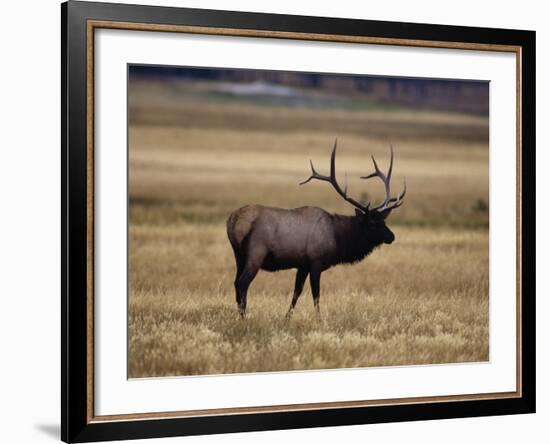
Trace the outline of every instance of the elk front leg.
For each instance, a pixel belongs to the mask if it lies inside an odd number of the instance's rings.
[[[317,312],[317,314],[320,318],[320,308],[319,304],[320,296],[320,281],[321,271],[315,270],[310,270],[310,284],[313,298],[314,306]]]
[[[302,292],[305,281],[309,272],[307,269],[298,269],[297,272],[295,282],[294,292],[290,307],[286,315],[287,319],[291,317],[296,304],[298,299]]]

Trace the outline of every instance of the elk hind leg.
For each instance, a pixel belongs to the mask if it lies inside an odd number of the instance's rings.
[[[245,265],[236,282],[237,302],[241,318],[244,318],[247,304],[247,294],[249,286],[257,274],[263,262],[265,254],[248,255]]]
[[[310,273],[310,282],[313,299],[314,306],[317,312],[317,314],[320,318],[320,308],[319,304],[320,298],[320,280],[321,272],[313,269]]]
[[[235,290],[237,303],[239,303],[239,299],[238,282],[239,278],[243,271],[244,267],[245,260],[238,251],[234,249],[234,252],[236,264],[236,271],[234,283]]]
[[[305,281],[309,272],[308,270],[300,267],[297,271],[295,282],[294,292],[290,307],[286,315],[287,319],[291,317],[298,299],[302,293]]]

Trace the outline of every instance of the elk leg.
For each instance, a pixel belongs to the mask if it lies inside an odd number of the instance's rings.
[[[239,304],[239,299],[238,282],[239,278],[243,271],[244,266],[244,262],[243,260],[237,252],[235,252],[236,268],[236,273],[234,283],[235,290],[237,303]]]
[[[316,270],[310,270],[310,284],[313,298],[314,306],[317,312],[317,315],[320,316],[320,309],[319,305],[320,295],[320,280],[321,272]]]
[[[287,313],[287,318],[290,318],[294,309],[298,299],[302,292],[305,281],[309,272],[307,269],[298,269],[296,275],[294,292],[290,307]]]
[[[243,270],[237,280],[236,286],[237,294],[237,301],[241,318],[245,318],[244,317],[246,311],[247,299],[247,293],[249,286],[257,274],[263,261],[263,256],[260,260],[258,257],[254,259],[249,257],[245,266]]]

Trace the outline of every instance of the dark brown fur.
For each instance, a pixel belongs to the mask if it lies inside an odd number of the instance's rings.
[[[306,278],[310,275],[310,282],[315,307],[319,310],[320,285],[320,276],[323,271],[337,264],[359,262],[383,243],[392,243],[395,237],[385,224],[386,213],[371,212],[367,213],[357,210],[355,216],[333,215],[318,207],[304,207],[293,209],[284,209],[254,205],[249,205],[236,210],[227,219],[227,233],[234,252],[237,268],[235,282],[236,297],[241,317],[246,313],[247,293],[250,284],[260,269],[274,271],[297,268],[294,293],[289,310],[290,315],[302,291]]]

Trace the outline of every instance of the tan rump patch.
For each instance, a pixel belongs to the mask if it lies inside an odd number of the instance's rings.
[[[260,208],[255,205],[250,205],[241,208],[237,210],[232,214],[233,222],[233,235],[235,239],[239,245],[249,232],[254,222],[258,216],[260,212]]]

